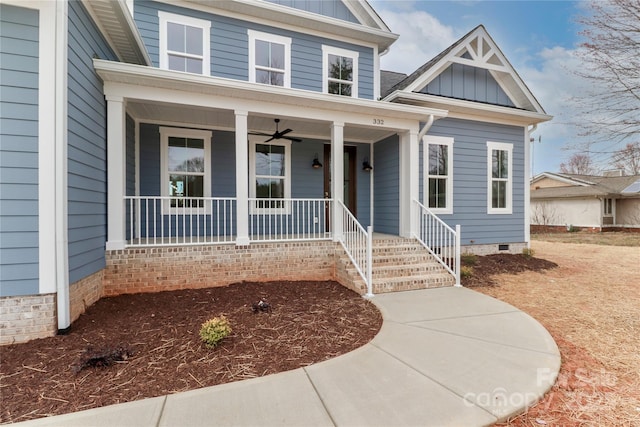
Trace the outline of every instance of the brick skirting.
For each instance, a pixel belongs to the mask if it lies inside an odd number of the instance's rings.
[[[101,270],[81,280],[70,285],[69,293],[70,303],[70,318],[71,322],[75,321],[90,306],[100,299],[103,295],[103,280],[104,270]]]
[[[33,339],[49,337],[55,335],[57,331],[56,310],[56,303],[55,294],[45,294],[41,295],[36,295],[9,297],[0,297],[0,345],[4,345],[29,341]]]
[[[103,288],[103,296],[117,295],[121,294],[222,286],[241,281],[308,280],[331,280],[335,278],[335,252],[337,243],[330,241],[310,241],[304,242],[259,243],[246,246],[224,245],[138,248],[110,251],[106,253],[107,265],[104,271]]]

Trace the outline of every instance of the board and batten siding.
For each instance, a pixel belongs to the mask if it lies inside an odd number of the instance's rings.
[[[487,103],[497,105],[513,107],[515,106],[508,96],[496,81],[488,70],[467,65],[457,64],[452,64],[422,89],[417,92],[428,94]]]
[[[92,61],[94,57],[116,61],[116,56],[111,50],[87,12],[81,2],[69,2],[68,43],[68,152],[68,228],[69,282],[73,283],[98,271],[105,267],[105,252],[107,213],[106,178],[106,102],[104,98],[102,82],[94,71]]]
[[[373,166],[374,180],[374,228],[376,232],[397,235],[399,234],[399,190],[400,186],[399,177],[400,156],[399,149],[400,149],[399,140],[397,134],[380,141],[374,145],[374,151],[375,157]]]
[[[210,48],[211,72],[212,76],[245,81],[249,80],[248,36],[247,29],[291,38],[291,87],[294,88],[318,92],[322,92],[322,65],[323,59],[322,46],[325,45],[357,52],[359,56],[358,81],[358,98],[373,99],[374,89],[374,63],[373,48],[306,34],[258,24],[252,22],[208,13],[167,4],[150,1],[135,1],[134,12],[135,21],[155,68],[159,66],[159,24],[158,11],[161,11],[211,21],[210,38],[211,44]]]
[[[438,214],[440,218],[453,228],[457,224],[461,225],[461,245],[517,243],[525,242],[524,215],[525,204],[524,195],[525,177],[524,128],[521,127],[449,118],[436,120],[427,135],[454,137],[453,152],[453,214]],[[487,141],[513,144],[513,185],[512,214],[487,214],[488,187],[487,178]],[[424,184],[423,177],[424,142],[420,142],[420,200],[424,204],[423,193]]]
[[[0,3],[0,297],[35,294],[39,293],[39,266],[38,137],[38,91],[39,69],[39,11]]]
[[[357,19],[341,0],[324,0],[320,1],[316,0],[266,0],[272,3],[297,9],[313,13],[354,23],[359,23]]]

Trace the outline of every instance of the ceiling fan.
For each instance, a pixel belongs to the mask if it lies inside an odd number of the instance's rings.
[[[276,131],[272,134],[265,133],[259,132],[249,132],[249,134],[254,135],[269,136],[270,138],[263,142],[269,142],[273,140],[282,139],[286,139],[295,142],[301,142],[303,139],[293,137],[285,136],[293,130],[289,128],[279,132],[279,126],[280,118],[275,118],[274,121],[276,125]]]

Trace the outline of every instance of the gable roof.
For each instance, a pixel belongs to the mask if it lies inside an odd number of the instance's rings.
[[[489,34],[483,25],[479,25],[432,59],[424,64],[406,78],[389,89],[383,96],[386,101],[411,102],[415,103],[422,99],[426,101],[445,102],[434,98],[447,98],[451,102],[458,101],[466,103],[472,102],[477,105],[483,103],[475,101],[463,100],[436,95],[429,95],[418,92],[454,64],[459,64],[486,70],[506,94],[513,103],[514,107],[504,107],[531,113],[539,116],[538,122],[551,119],[510,63]]]
[[[391,88],[396,85],[403,80],[407,78],[407,74],[395,72],[392,71],[380,70],[380,92],[383,97],[388,93]]]
[[[564,174],[544,172],[538,175],[531,180],[532,184],[543,178],[553,179],[567,184],[567,186],[541,188],[530,191],[531,199],[568,198],[593,197],[640,197],[640,175],[630,176],[611,177],[571,174]]]

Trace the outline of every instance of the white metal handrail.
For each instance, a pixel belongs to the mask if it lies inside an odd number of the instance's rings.
[[[235,214],[236,198],[206,197],[192,197],[188,198],[164,196],[125,196],[126,219],[127,225],[127,246],[131,247],[148,246],[164,246],[229,243],[234,241],[236,233]]]
[[[366,296],[373,296],[372,289],[372,226],[368,226],[366,231],[345,205],[341,202],[337,200],[342,212],[342,229],[340,241],[353,264],[367,286],[367,292]]]
[[[309,198],[286,199],[278,198],[249,198],[249,239],[253,242],[263,242],[309,240],[326,240],[332,238],[330,219],[332,200],[321,198],[317,199]]]
[[[418,233],[416,237],[420,242],[437,260],[441,264],[455,277],[456,286],[460,286],[460,225],[456,225],[454,230],[418,201],[414,200],[416,208],[414,213],[417,215]]]

